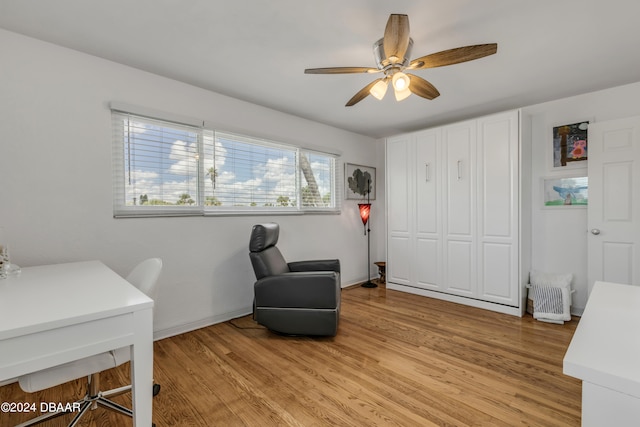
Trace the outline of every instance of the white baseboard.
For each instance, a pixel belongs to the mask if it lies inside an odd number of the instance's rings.
[[[494,303],[458,296],[424,289],[410,286],[403,285],[387,282],[387,289],[395,290],[447,301],[497,312],[522,317],[523,315],[523,310],[519,307],[515,307]]]
[[[341,283],[341,288],[343,289],[357,285],[359,285],[367,281],[369,279],[365,278],[364,279]],[[377,280],[377,277],[372,277],[371,280]]]
[[[205,318],[197,321],[191,322],[160,330],[154,332],[154,341],[166,338],[188,332],[198,329],[227,321],[236,318],[250,314],[254,311],[252,307],[247,307],[241,309]]]

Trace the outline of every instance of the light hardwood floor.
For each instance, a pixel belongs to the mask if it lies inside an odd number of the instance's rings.
[[[534,321],[530,315],[520,318],[380,288],[353,287],[342,291],[342,312],[338,336],[331,338],[286,337],[274,334],[256,325],[249,316],[155,342],[154,376],[163,388],[154,401],[154,421],[159,426],[462,426],[580,426],[581,383],[562,374],[562,359],[577,325],[577,318],[561,326]],[[64,402],[82,394],[82,382],[76,381],[41,393],[25,394],[14,384],[0,388],[0,401]],[[131,426],[131,420],[98,408],[81,426]],[[128,364],[102,375],[103,386],[108,389],[128,382]],[[0,417],[0,426],[12,426],[33,416],[2,413]],[[52,427],[66,425],[70,416],[46,424]],[[129,394],[117,398],[128,406]]]

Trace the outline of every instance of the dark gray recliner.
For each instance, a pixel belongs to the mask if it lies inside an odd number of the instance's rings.
[[[255,297],[254,304],[254,318],[260,324],[277,333],[292,335],[311,335],[336,336],[340,311],[341,293],[339,260],[313,260],[287,263],[276,246],[279,235],[279,225],[275,223],[266,223],[253,226],[250,241],[250,257],[257,280],[254,286]]]

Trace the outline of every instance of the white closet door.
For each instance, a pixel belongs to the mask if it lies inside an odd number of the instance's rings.
[[[477,240],[478,258],[478,297],[483,300],[514,306],[519,305],[518,254],[518,156],[518,112],[509,112],[478,119],[477,152],[478,172],[477,176],[478,202]]]
[[[445,188],[444,199],[444,233],[443,237],[444,249],[443,253],[444,257],[446,291],[453,294],[474,297],[476,293],[476,252],[474,243],[476,204],[475,177],[476,171],[475,167],[476,121],[469,121],[443,128],[443,143]]]
[[[388,229],[387,280],[394,283],[411,285],[411,260],[414,254],[411,242],[412,224],[414,216],[412,212],[413,206],[412,181],[411,173],[413,161],[412,144],[409,136],[401,136],[387,140],[387,151],[387,225]]]
[[[416,134],[415,179],[415,257],[415,285],[421,288],[439,290],[442,286],[442,237],[441,196],[441,178],[442,162],[440,156],[440,130],[429,130]]]

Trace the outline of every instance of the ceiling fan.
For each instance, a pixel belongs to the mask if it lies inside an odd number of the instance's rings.
[[[443,51],[420,57],[410,61],[413,42],[409,35],[409,20],[407,15],[401,14],[391,14],[387,22],[383,38],[374,43],[373,48],[377,68],[365,67],[337,67],[304,69],[306,74],[338,74],[361,73],[381,73],[385,75],[373,81],[358,92],[347,102],[346,106],[352,106],[361,101],[370,94],[381,100],[386,93],[389,81],[391,81],[397,102],[405,99],[412,93],[427,99],[433,99],[441,95],[431,83],[416,75],[403,72],[407,70],[417,70],[438,67],[460,63],[477,59],[497,53],[497,43],[483,44],[460,47]]]

